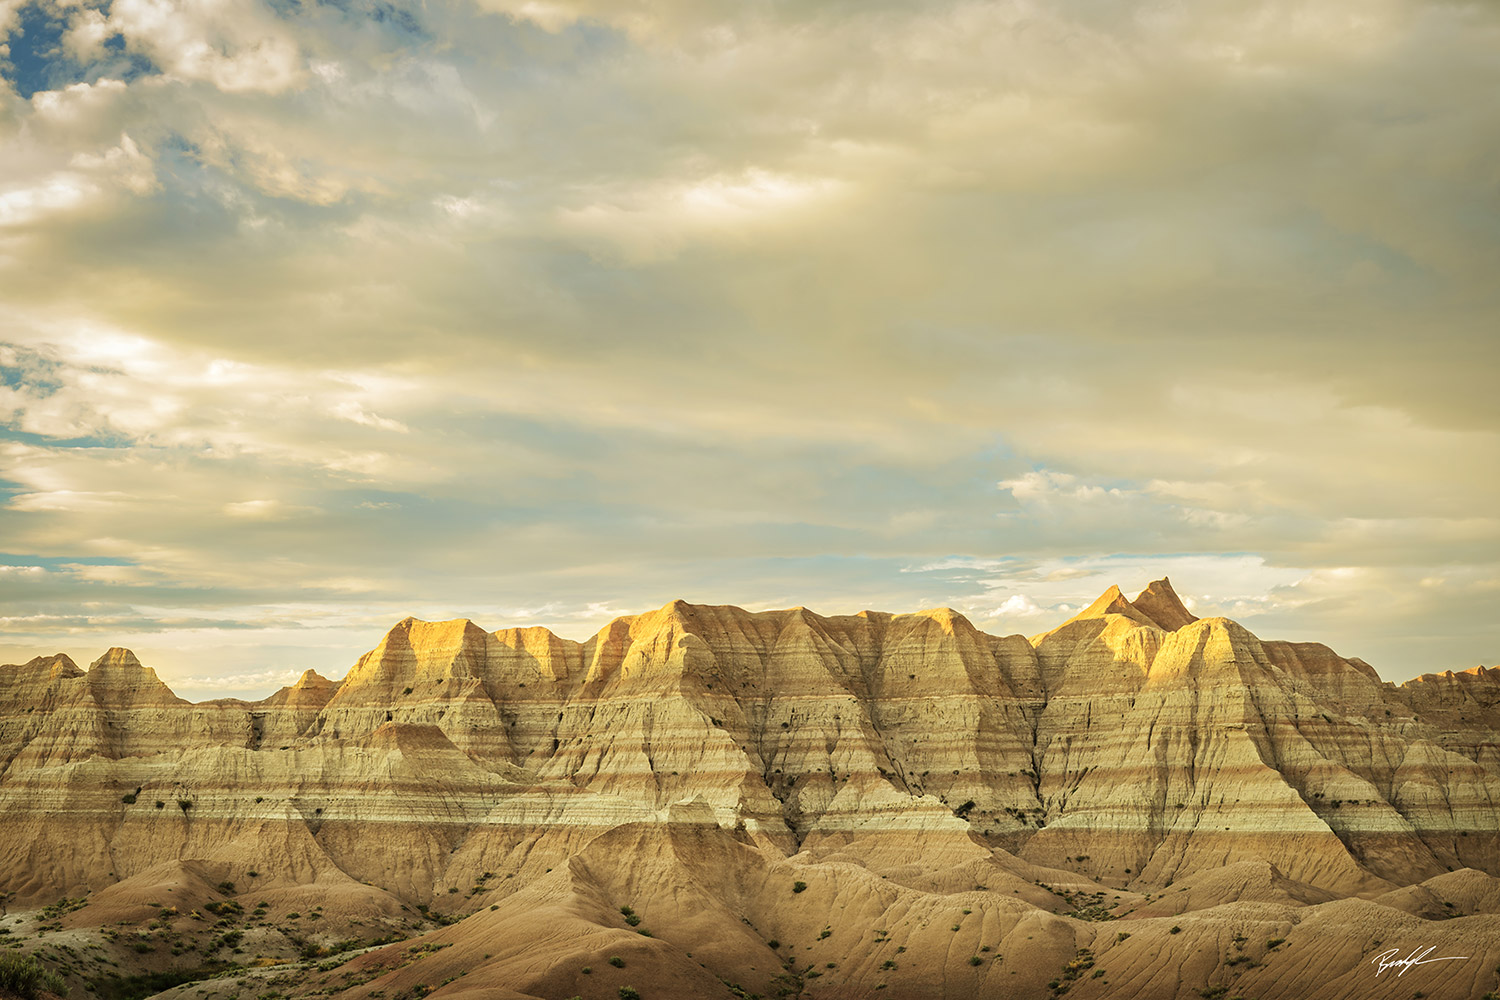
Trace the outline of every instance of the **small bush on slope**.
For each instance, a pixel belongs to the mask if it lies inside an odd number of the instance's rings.
[[[66,993],[66,985],[58,975],[48,970],[32,957],[13,954],[0,955],[0,988],[11,990],[27,1000],[34,1000],[42,988],[61,994]]]

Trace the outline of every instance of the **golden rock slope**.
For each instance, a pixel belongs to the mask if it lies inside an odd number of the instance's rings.
[[[413,997],[439,984],[442,996],[614,997],[627,984],[645,996],[1018,997],[1366,996],[1399,978],[1374,960],[1388,947],[1431,946],[1465,960],[1409,967],[1399,979],[1475,1000],[1500,986],[1500,670],[1428,675],[1398,687],[1320,644],[1262,641],[1230,619],[1195,619],[1163,579],[1130,601],[1114,587],[1070,621],[1034,638],[987,636],[953,610],[823,617],[801,608],[766,613],[683,604],[616,620],[582,644],[537,628],[487,632],[470,622],[402,621],[338,683],[312,673],[260,703],[181,701],[127,650],[111,649],[85,672],[62,655],[0,669],[0,882],[12,909],[86,897],[59,932],[81,935],[161,899],[265,901],[238,958],[373,936],[373,929],[430,930],[419,952],[408,942],[363,954],[304,989]],[[156,937],[177,934],[175,963],[153,949],[135,964],[155,971],[209,954],[166,918]],[[316,906],[326,921],[289,930],[279,916]]]

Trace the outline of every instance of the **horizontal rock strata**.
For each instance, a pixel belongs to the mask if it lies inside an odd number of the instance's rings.
[[[1500,670],[1425,675],[1400,686],[1319,644],[1262,641],[1233,620],[1196,618],[1162,579],[1131,600],[1114,587],[1070,621],[1034,637],[985,635],[952,609],[823,617],[805,609],[753,613],[681,603],[618,619],[581,644],[535,627],[491,632],[467,621],[398,623],[340,682],[309,672],[262,702],[183,702],[127,649],[111,649],[84,671],[64,655],[0,668],[0,889],[17,904],[89,895],[188,863],[260,889],[345,885],[378,911],[443,905],[507,927],[513,899],[557,911],[558,927],[599,927],[622,897],[645,898],[647,874],[609,869],[658,855],[687,901],[723,897],[719,969],[769,988],[785,958],[762,957],[766,939],[789,937],[809,947],[822,931],[784,908],[791,874],[901,927],[913,946],[978,958],[979,941],[1043,940],[1063,965],[1079,950],[1114,946],[1039,906],[1072,878],[1080,892],[1122,894],[1144,920],[1196,911],[1216,901],[1263,907],[1244,919],[1359,896],[1419,917],[1442,894],[1491,907],[1500,871]],[[949,934],[946,898],[977,891],[973,957]],[[898,978],[893,968],[846,969],[848,992]],[[935,989],[927,968],[899,996],[960,995],[959,977]],[[662,900],[661,927],[690,928],[697,917]],[[1007,969],[982,980],[1015,989],[1047,986]],[[670,982],[698,982],[693,968],[661,972]]]

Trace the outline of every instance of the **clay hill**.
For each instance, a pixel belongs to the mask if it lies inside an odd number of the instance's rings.
[[[1076,617],[1037,637],[987,635],[950,609],[824,617],[801,608],[762,613],[681,603],[614,621],[583,644],[532,627],[489,632],[468,621],[401,621],[337,683],[311,673],[262,702],[183,702],[127,649],[110,649],[85,671],[62,655],[0,668],[0,956],[31,956],[87,996],[416,998],[1052,998],[1494,998],[1500,975],[1500,670],[1431,674],[1398,686],[1320,644],[1261,640],[1230,619],[1195,619],[1164,579],[1130,600],[1114,587]]]

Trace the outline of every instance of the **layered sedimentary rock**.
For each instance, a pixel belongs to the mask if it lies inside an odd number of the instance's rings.
[[[653,900],[660,937],[713,925],[714,975],[774,990],[776,977],[798,972],[765,941],[789,937],[811,949],[835,906],[867,911],[885,934],[837,953],[847,996],[900,980],[904,996],[958,996],[979,983],[1018,997],[1048,981],[975,959],[1009,942],[1046,968],[1119,944],[1068,917],[1115,899],[1107,914],[1145,921],[1238,900],[1264,922],[1348,896],[1378,898],[1408,914],[1429,907],[1448,872],[1500,877],[1500,671],[1483,669],[1385,685],[1370,666],[1313,643],[1264,642],[1228,618],[1196,619],[1163,579],[1130,600],[1115,587],[1061,626],[1033,637],[985,635],[952,609],[823,617],[801,608],[761,613],[680,603],[616,620],[582,644],[534,627],[490,632],[468,621],[402,621],[339,682],[309,673],[263,702],[182,702],[126,649],[111,649],[84,672],[63,655],[0,669],[0,889],[24,904],[146,882],[175,865],[208,865],[224,881],[292,892],[313,886],[381,914],[420,904],[501,928],[520,907],[558,908],[557,927],[621,948],[611,912]],[[694,961],[679,968],[668,941],[628,941],[668,982],[697,983]],[[558,978],[525,979],[503,963],[485,981],[496,987],[579,991]],[[893,940],[930,950],[939,924],[943,959],[864,960]],[[1177,995],[1169,989],[1142,972],[1120,996]],[[1466,903],[1493,908],[1489,884],[1466,886]],[[514,958],[529,969],[539,960],[534,942]],[[946,931],[955,892],[966,910]],[[1435,890],[1391,896],[1423,880]]]

